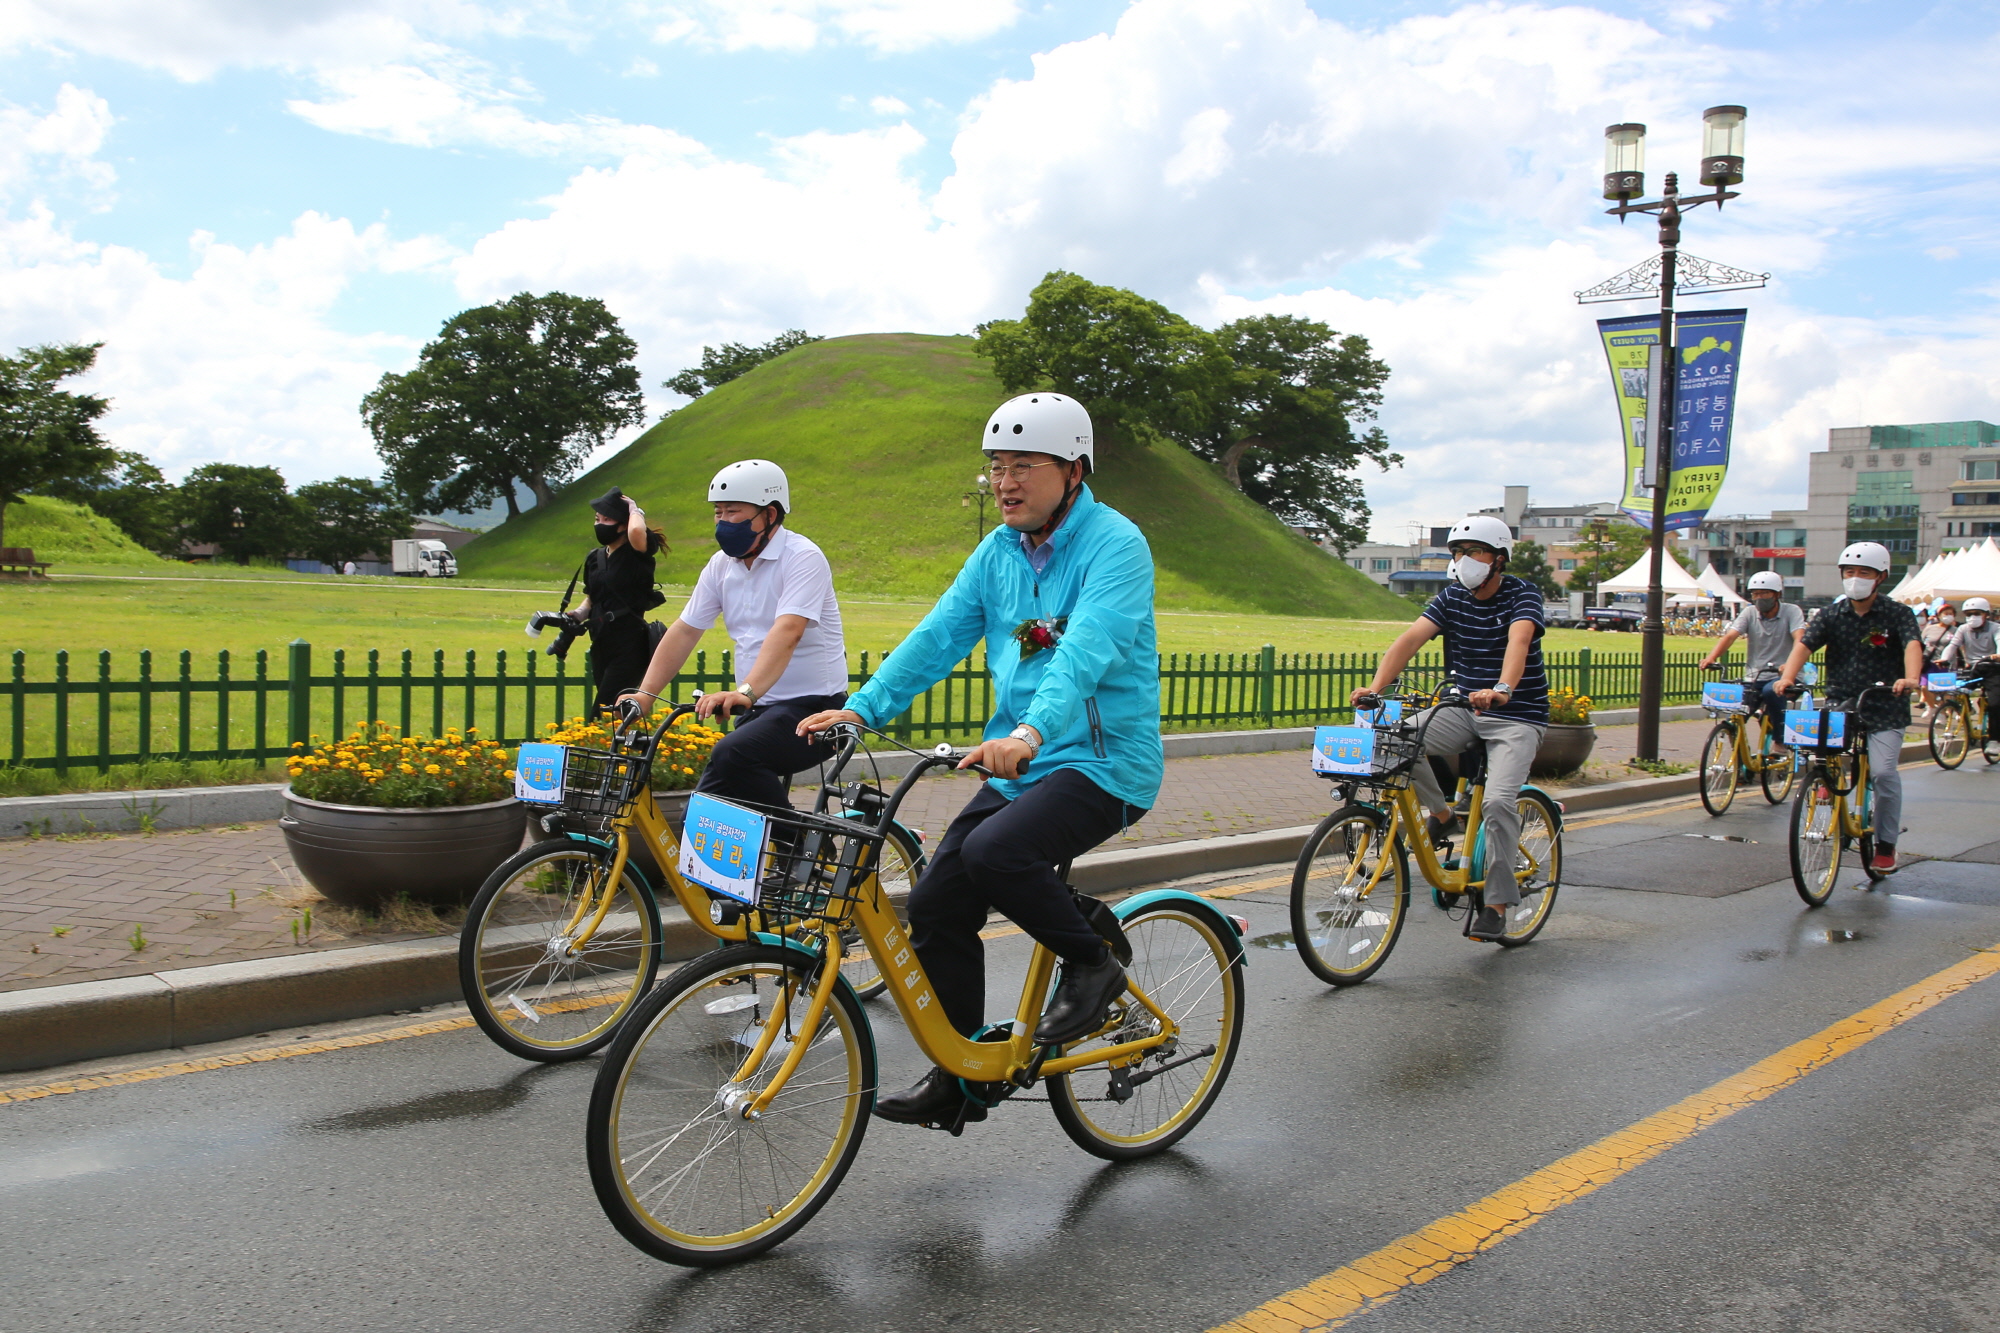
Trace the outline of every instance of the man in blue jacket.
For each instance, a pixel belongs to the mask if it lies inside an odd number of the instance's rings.
[[[910,899],[911,940],[950,1022],[968,1036],[986,1022],[982,925],[995,908],[1062,959],[1059,983],[1034,1036],[1038,1044],[1061,1045],[1095,1032],[1126,983],[1123,971],[1054,870],[1135,822],[1154,804],[1163,777],[1152,561],[1145,537],[1131,521],[1096,501],[1085,481],[1091,469],[1093,433],[1087,410],[1065,395],[1038,393],[1013,398],[991,415],[981,440],[1003,523],[977,547],[941,600],[844,709],[816,714],[799,724],[801,736],[847,720],[883,727],[963,660],[983,637],[997,705],[978,746],[960,766],[982,765],[994,774],[954,820]],[[898,1123],[949,1125],[985,1117],[978,1105],[966,1106],[957,1079],[935,1068],[913,1089],[877,1100],[875,1114]]]

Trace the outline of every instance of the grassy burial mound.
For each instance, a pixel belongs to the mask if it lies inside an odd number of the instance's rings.
[[[132,566],[154,566],[168,563],[136,543],[121,528],[82,505],[44,496],[26,496],[21,503],[5,506],[4,545],[34,549],[37,559],[59,566],[81,564]]]
[[[747,457],[768,457],[785,468],[791,481],[795,527],[826,549],[845,596],[936,597],[946,586],[974,542],[977,508],[961,504],[983,462],[975,441],[986,418],[1004,397],[987,363],[973,354],[971,338],[873,333],[813,343],[768,362],[678,411],[569,487],[550,506],[517,517],[458,551],[463,575],[475,578],[567,577],[590,544],[587,499],[618,483],[665,530],[674,549],[659,562],[662,582],[690,584],[714,549],[705,484],[723,465]],[[1228,486],[1213,467],[1172,444],[1145,448],[1100,438],[1093,490],[1147,532],[1157,562],[1160,604],[1184,609],[1394,619],[1407,617],[1408,606],[1294,533]]]

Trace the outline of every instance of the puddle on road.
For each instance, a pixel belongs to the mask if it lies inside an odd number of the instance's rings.
[[[1834,944],[1862,941],[1869,937],[1864,933],[1859,931],[1842,929],[1831,929],[1820,933],[1819,938],[1827,943]]]
[[[1758,845],[1757,840],[1737,835],[1725,835],[1694,833],[1683,833],[1683,837],[1722,842],[1741,843],[1753,845]]]
[[[1245,942],[1253,947],[1281,951],[1295,951],[1297,947],[1295,937],[1291,931],[1287,930],[1248,938]]]
[[[350,1133],[461,1119],[477,1119],[511,1109],[528,1096],[536,1079],[557,1066],[546,1066],[522,1072],[497,1087],[462,1089],[429,1094],[400,1102],[366,1108],[319,1120],[301,1126],[306,1133]]]

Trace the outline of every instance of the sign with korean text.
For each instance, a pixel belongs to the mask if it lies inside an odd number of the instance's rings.
[[[1368,726],[1321,726],[1316,728],[1311,761],[1312,770],[1317,773],[1365,775],[1370,773],[1374,754],[1375,730]]]
[[[698,791],[689,797],[677,868],[683,878],[750,906],[758,902],[758,879],[767,830],[766,816]]]
[[[1752,556],[1759,558],[1804,558],[1806,554],[1806,547],[1766,547],[1752,549]]]
[[[519,747],[515,764],[516,798],[524,802],[543,804],[559,804],[562,797],[566,755],[566,746],[550,743],[526,743]]]
[[[1678,316],[1670,372],[1673,377],[1673,429],[1666,528],[1677,529],[1699,526],[1711,508],[1726,478],[1746,309],[1689,312]],[[1648,437],[1655,431],[1652,397],[1658,396],[1658,384],[1646,375],[1650,350],[1659,343],[1659,317],[1645,314],[1597,321],[1612,373],[1624,440],[1625,480],[1620,508],[1650,524],[1653,500],[1646,465]]]

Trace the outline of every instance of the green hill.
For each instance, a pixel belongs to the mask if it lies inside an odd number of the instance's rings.
[[[768,457],[787,469],[794,502],[794,526],[827,550],[843,595],[933,598],[945,588],[974,541],[977,509],[961,505],[982,463],[976,443],[981,426],[1003,395],[988,363],[973,354],[971,338],[874,333],[813,343],[767,363],[673,414],[611,459],[566,488],[552,504],[509,521],[457,552],[465,576],[566,578],[589,545],[588,499],[617,483],[638,500],[673,545],[659,563],[662,582],[689,584],[714,550],[705,484],[723,465],[747,457]],[[1147,532],[1157,564],[1159,604],[1182,609],[1401,619],[1409,606],[1308,542],[1230,488],[1212,466],[1175,446],[1137,447],[1100,441],[1093,490]]]
[[[5,507],[4,545],[33,548],[37,559],[59,565],[76,564],[156,565],[168,563],[136,543],[114,524],[85,506],[49,497],[27,495],[22,503]]]

